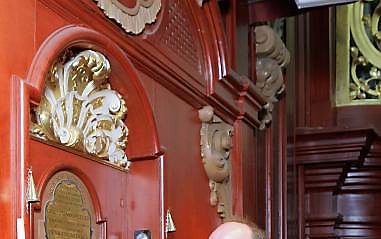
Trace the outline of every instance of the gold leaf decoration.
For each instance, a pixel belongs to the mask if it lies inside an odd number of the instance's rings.
[[[47,77],[45,89],[39,105],[35,110],[36,123],[32,124],[31,133],[44,140],[50,141],[64,145],[94,156],[107,160],[114,164],[126,168],[128,165],[128,161],[124,151],[127,141],[128,129],[122,120],[126,117],[127,109],[124,100],[118,92],[112,90],[108,80],[111,70],[110,64],[106,57],[101,53],[90,50],[85,50],[72,57],[65,55],[53,65]]]
[[[381,102],[381,25],[379,24],[381,16],[381,0],[367,0],[358,2],[345,6],[339,7],[337,13],[337,52],[336,69],[337,73],[336,94],[336,101],[337,105],[380,104]]]

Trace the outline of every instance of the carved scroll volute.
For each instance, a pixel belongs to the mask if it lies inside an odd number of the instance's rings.
[[[265,96],[267,103],[263,109],[261,119],[261,124],[260,129],[263,129],[271,123],[272,119],[273,104],[278,101],[279,96],[284,92],[285,88],[282,70],[283,67],[287,66],[290,60],[290,54],[283,42],[274,30],[270,26],[263,25],[255,28],[256,38],[256,49],[257,57],[256,68],[257,76],[256,85],[260,90],[263,96]]]
[[[209,106],[204,106],[199,112],[199,118],[202,123],[202,127],[200,131],[201,139],[200,146],[201,144],[201,154],[204,166],[204,168],[209,179],[209,186],[211,191],[210,198],[210,204],[213,206],[217,206],[217,211],[221,218],[225,218],[231,216],[230,178],[231,164],[229,159],[232,146],[233,127],[231,125],[227,124],[214,114],[213,108]]]

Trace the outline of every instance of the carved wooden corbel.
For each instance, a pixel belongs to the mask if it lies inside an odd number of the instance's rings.
[[[287,66],[290,60],[290,54],[281,39],[272,28],[266,25],[255,27],[256,39],[256,49],[257,57],[256,68],[257,78],[256,85],[266,99],[267,103],[264,107],[261,114],[261,122],[260,129],[263,129],[270,125],[272,120],[272,115],[273,105],[280,97],[284,92],[285,88],[282,69]]]
[[[210,204],[213,206],[217,206],[217,211],[221,218],[225,218],[231,216],[230,178],[231,164],[229,159],[232,146],[233,127],[231,125],[227,124],[214,114],[213,108],[210,106],[204,106],[199,112],[199,118],[202,123],[202,127],[200,131],[201,139],[200,146],[201,144],[201,154],[205,170],[209,180],[209,185],[211,193],[210,196]]]

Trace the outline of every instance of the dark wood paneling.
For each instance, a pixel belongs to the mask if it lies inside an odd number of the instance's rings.
[[[267,0],[265,1],[253,1],[249,4],[250,18],[251,23],[267,21],[275,20],[277,18],[285,17],[295,15],[299,13],[296,5],[294,1],[290,0],[284,0],[280,1],[274,0]]]
[[[379,120],[381,113],[381,107],[377,105],[372,106],[359,106],[337,107],[337,119],[339,127],[348,128],[365,127],[369,127],[374,128],[379,134],[381,131],[381,125]]]
[[[299,234],[299,238],[307,237],[312,238],[380,238],[380,229],[379,218],[374,200],[378,199],[381,187],[379,182],[380,168],[379,138],[375,132],[379,133],[381,128],[378,118],[380,111],[380,106],[363,106],[335,107],[335,66],[336,62],[335,47],[335,9],[317,9],[289,20],[288,34],[293,34],[289,39],[289,45],[292,52],[295,57],[288,72],[288,79],[295,79],[295,97],[288,107],[291,112],[295,104],[296,126],[300,128],[296,132],[296,157],[298,165],[298,176]],[[367,131],[355,130],[359,128],[371,128]],[[290,112],[288,117],[294,117]]]
[[[301,231],[310,238],[379,238],[380,234],[380,213],[377,204],[381,191],[379,180],[381,173],[378,165],[381,160],[380,147],[380,138],[371,130],[337,130],[332,131],[318,130],[298,131],[297,140],[297,158],[300,172],[298,180],[302,184],[299,191],[300,207],[303,218],[300,222]]]
[[[256,177],[255,173],[258,166],[258,159],[255,154],[257,150],[256,145],[256,136],[255,131],[251,127],[244,123],[241,123],[242,127],[241,132],[243,141],[242,144],[242,153],[243,151],[242,160],[243,160],[242,164],[243,192],[243,208],[244,216],[251,220],[251,221],[256,222],[257,218],[255,213],[258,206],[255,200],[256,196],[255,195],[257,191],[256,184]]]
[[[296,103],[297,127],[331,127],[336,125],[336,114],[334,104],[334,98],[332,95],[332,86],[334,82],[334,77],[335,72],[333,56],[335,55],[334,43],[332,33],[334,15],[332,9],[323,8],[314,10],[296,17],[291,21],[288,34],[294,34],[295,37],[288,43],[295,58],[289,68],[290,73],[289,78],[295,78],[296,96]]]

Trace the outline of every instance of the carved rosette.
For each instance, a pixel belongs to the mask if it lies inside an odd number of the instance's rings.
[[[255,27],[257,59],[256,65],[257,79],[256,84],[263,96],[265,96],[267,103],[264,107],[261,116],[261,122],[260,129],[263,129],[270,125],[272,120],[272,113],[274,104],[282,94],[284,92],[285,88],[282,70],[283,67],[287,66],[290,60],[290,54],[283,42],[274,30],[270,27],[266,25]]]
[[[217,206],[217,211],[221,218],[229,217],[231,215],[230,182],[230,174],[231,168],[229,159],[232,146],[233,127],[227,124],[214,114],[213,108],[209,106],[204,106],[199,112],[199,118],[202,122],[202,126],[200,131],[201,139],[200,146],[201,144],[201,154],[204,168],[209,179],[209,185],[211,193],[210,196],[210,204],[213,206]]]
[[[142,32],[147,24],[151,24],[155,22],[158,14],[161,8],[161,0],[95,0],[97,4],[104,12],[106,16],[118,22],[127,33],[138,34]]]
[[[119,93],[111,89],[108,79],[111,70],[109,61],[101,53],[90,50],[85,50],[72,57],[69,57],[70,52],[61,57],[51,68],[50,72],[47,77],[45,89],[38,107],[34,109],[35,115],[35,122],[31,124],[31,133],[36,136],[44,140],[60,144],[109,161],[114,164],[126,168],[128,165],[128,161],[124,151],[127,143],[128,128],[123,121],[127,113],[127,108],[123,99]]]

